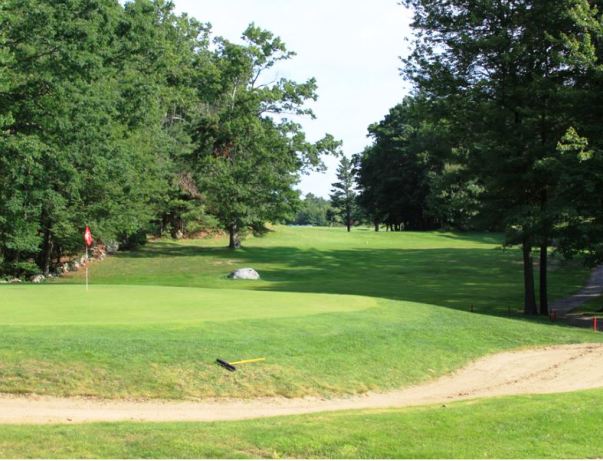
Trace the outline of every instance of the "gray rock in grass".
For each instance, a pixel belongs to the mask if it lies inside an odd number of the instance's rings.
[[[254,269],[250,268],[242,268],[234,271],[229,274],[228,278],[234,279],[247,280],[256,280],[260,279],[260,275]]]
[[[40,274],[39,274],[37,275],[36,275],[31,278],[31,282],[37,284],[42,282],[45,280],[45,276]]]

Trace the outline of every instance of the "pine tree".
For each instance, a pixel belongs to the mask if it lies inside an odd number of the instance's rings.
[[[353,221],[354,212],[356,200],[356,194],[354,188],[354,175],[353,164],[345,155],[340,161],[337,170],[337,181],[333,183],[330,196],[332,206],[335,208],[345,224],[348,232],[350,232]]]

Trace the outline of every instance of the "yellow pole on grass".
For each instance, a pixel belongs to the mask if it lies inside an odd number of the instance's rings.
[[[255,359],[250,359],[237,361],[233,362],[228,362],[232,365],[241,364],[258,362],[263,361],[265,361],[265,358],[257,358]]]

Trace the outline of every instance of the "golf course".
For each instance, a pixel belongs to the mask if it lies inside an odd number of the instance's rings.
[[[521,315],[521,253],[515,248],[502,249],[498,234],[424,233],[377,233],[361,229],[346,234],[345,229],[275,226],[266,236],[247,239],[243,248],[235,253],[225,248],[225,237],[175,241],[155,240],[136,251],[124,252],[89,265],[90,287],[85,290],[83,269],[40,285],[25,284],[0,286],[0,393],[17,399],[72,398],[85,402],[174,402],[222,402],[306,398],[319,404],[394,391],[434,381],[479,359],[507,351],[522,351],[547,346],[603,343],[603,337],[591,331]],[[443,457],[586,457],[603,455],[603,444],[596,436],[596,428],[603,414],[595,402],[603,396],[601,389],[558,394],[510,396],[414,407],[327,412],[221,422],[148,422],[124,421],[75,424],[70,419],[1,425],[0,457]],[[576,292],[585,282],[590,272],[576,263],[556,261],[549,266],[552,299]],[[256,281],[227,279],[228,272],[241,267],[254,267],[262,277]],[[216,357],[231,361],[260,357],[266,361],[241,365],[232,373],[215,364]]]

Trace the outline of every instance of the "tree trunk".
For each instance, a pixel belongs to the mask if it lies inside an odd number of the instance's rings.
[[[548,315],[549,311],[548,306],[548,277],[547,273],[548,257],[548,242],[546,237],[540,247],[540,266],[539,271],[540,275],[539,284],[540,312],[541,315]]]
[[[229,233],[229,248],[232,249],[236,249],[240,248],[240,240],[238,232],[238,228],[236,224],[231,224],[228,229]]]
[[[379,232],[380,228],[379,230],[379,221],[375,220],[374,223],[374,230],[375,232]]]
[[[39,256],[38,265],[41,270],[45,276],[48,276],[50,272],[51,261],[53,250],[53,243],[51,234],[50,229],[44,229],[44,236],[42,244],[42,248]]]
[[[346,222],[347,232],[350,232],[351,230],[352,218],[351,214],[351,210],[348,209],[346,215]]]
[[[532,247],[531,242],[525,238],[522,244],[524,279],[524,314],[533,315],[537,314],[537,308],[535,298],[535,296],[533,266]]]

